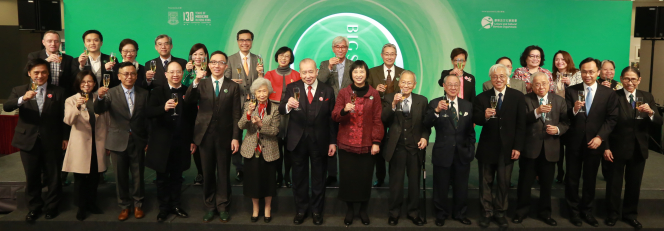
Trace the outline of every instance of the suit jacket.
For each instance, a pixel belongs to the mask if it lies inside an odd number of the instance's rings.
[[[384,150],[381,152],[386,161],[390,161],[397,146],[398,141],[404,129],[402,127],[401,122],[404,118],[403,113],[397,113],[391,109],[395,93],[390,93],[385,95],[385,99],[382,103],[382,110],[381,119],[384,124],[389,127],[386,141],[385,139]],[[412,118],[412,123],[413,127],[411,131],[415,142],[419,142],[423,137],[428,142],[431,131],[429,126],[423,125],[427,110],[427,105],[428,101],[426,97],[411,92],[413,102],[411,104],[410,111]],[[421,161],[423,156],[417,154]]]
[[[146,78],[146,72],[147,70],[145,66],[139,64],[137,71],[137,80],[136,78],[135,86],[141,87],[142,88],[148,90],[152,89],[150,85],[147,81]],[[113,68],[113,72],[111,76],[111,80],[108,88],[112,88],[116,86],[121,85],[121,80],[120,82],[118,74],[119,72],[119,65],[115,65]],[[102,84],[101,82],[100,85]]]
[[[121,152],[126,151],[130,135],[132,137],[137,147],[143,147],[147,145],[148,131],[146,112],[146,108],[148,104],[148,91],[134,85],[134,107],[133,114],[131,114],[127,103],[127,99],[122,86],[118,86],[109,89],[105,97],[100,100],[94,100],[94,112],[99,113],[109,112],[110,123],[106,140],[105,148],[112,151]],[[94,97],[99,98],[95,95]]]
[[[108,112],[100,114],[95,113],[94,136],[95,140],[91,142],[92,132],[92,127],[90,123],[90,115],[87,111],[83,111],[76,107],[76,99],[82,95],[78,93],[66,99],[65,104],[65,109],[64,122],[71,127],[70,137],[63,163],[62,171],[84,174],[89,174],[90,170],[92,149],[92,142],[95,142],[95,151],[97,159],[98,172],[103,172],[107,170],[106,159],[105,144],[109,122],[109,117]],[[93,94],[85,105],[90,111],[94,112],[93,102],[98,98]]]
[[[25,151],[29,151],[33,149],[37,138],[40,138],[41,142],[43,148],[51,151],[56,150],[61,150],[63,140],[68,140],[68,131],[64,130],[69,127],[63,122],[64,112],[64,104],[66,97],[65,89],[48,83],[45,96],[41,115],[40,116],[38,105],[36,100],[24,100],[20,107],[18,104],[18,99],[23,96],[30,88],[30,84],[18,86],[13,88],[7,100],[3,105],[4,111],[9,112],[19,109],[19,118],[12,141],[12,146]]]
[[[524,151],[524,145],[526,126],[526,108],[524,96],[520,91],[506,87],[501,109],[496,108],[496,117],[486,120],[485,115],[485,110],[491,107],[490,100],[491,96],[495,96],[495,92],[493,89],[482,93],[475,98],[473,113],[473,120],[475,124],[483,126],[476,154],[476,158],[481,162],[487,164],[498,164],[498,158],[505,158],[505,164],[512,163],[511,156],[512,150]]]
[[[432,162],[434,166],[450,167],[453,163],[455,158],[459,158],[460,163],[470,164],[475,156],[475,151],[476,135],[473,123],[473,105],[465,99],[458,98],[458,122],[456,128],[451,117],[442,117],[442,111],[440,116],[435,116],[435,109],[438,105],[439,101],[443,99],[443,96],[432,100],[429,104],[427,113],[424,122],[424,126],[429,127],[435,127],[436,133],[436,139],[432,153]],[[446,112],[451,114],[451,111]]]
[[[231,79],[243,79],[242,84],[240,84],[241,94],[241,103],[243,104],[246,99],[247,95],[251,95],[250,88],[254,80],[258,78],[258,73],[256,69],[258,62],[258,56],[250,52],[249,76],[245,72],[242,58],[239,52],[234,54],[233,54],[228,57],[228,66],[225,71],[224,74],[225,77]],[[240,68],[242,73],[241,75],[237,72],[237,68]]]
[[[510,86],[508,87],[521,91],[524,95],[528,93],[527,92],[526,85],[524,81],[517,79],[510,78],[509,80],[510,82]],[[489,90],[493,88],[493,86],[490,80],[487,81],[483,83],[483,91],[485,91]]]
[[[522,158],[537,159],[542,150],[543,144],[546,158],[549,162],[558,162],[560,153],[560,136],[566,133],[570,125],[567,115],[567,106],[564,98],[553,93],[548,93],[546,97],[548,102],[552,103],[552,109],[546,116],[552,120],[545,123],[541,115],[538,120],[535,115],[535,111],[540,105],[538,97],[535,93],[529,93],[524,96],[527,110],[526,117],[526,125],[525,148],[521,154]],[[559,135],[548,135],[546,132],[546,124],[557,126],[559,131]]]
[[[148,148],[145,159],[145,166],[153,169],[158,172],[163,173],[167,171],[167,166],[171,165],[178,169],[183,171],[189,169],[191,160],[190,145],[193,141],[193,137],[194,123],[197,110],[197,104],[188,102],[180,98],[176,107],[179,116],[173,116],[173,110],[164,111],[165,103],[172,98],[172,92],[169,86],[158,86],[151,91],[148,98],[148,104],[146,108],[146,116],[150,121],[150,133],[148,141]],[[184,97],[187,89],[183,84],[178,91]],[[168,163],[169,160],[177,160],[173,163]],[[175,158],[170,156],[175,154]]]
[[[293,151],[303,139],[307,118],[306,109],[311,106],[315,107],[316,112],[314,120],[315,127],[314,130],[316,131],[314,135],[318,145],[319,151],[322,155],[326,155],[330,144],[337,144],[337,140],[338,123],[334,122],[331,115],[335,105],[335,97],[333,88],[319,81],[315,92],[313,102],[309,104],[306,96],[299,99],[300,111],[291,110],[288,114],[286,111],[286,105],[289,98],[293,97],[293,88],[298,87],[302,92],[305,87],[304,81],[300,80],[287,85],[287,90],[279,105],[279,112],[283,115],[289,115],[289,119],[286,140],[286,147],[288,151]]]
[[[66,96],[74,95],[77,90],[73,90],[73,82],[76,76],[74,74],[74,70],[72,66],[73,64],[73,57],[69,55],[62,53],[62,60],[60,64],[59,86],[65,89]],[[45,49],[41,49],[43,50],[33,52],[28,55],[28,60],[37,59],[37,58],[45,60],[48,58]],[[49,76],[49,84],[52,80]],[[49,74],[52,76],[52,73]],[[50,72],[50,65],[49,70]]]
[[[610,135],[617,122],[619,112],[617,95],[614,91],[599,84],[595,93],[590,111],[588,115],[583,112],[579,112],[575,116],[573,110],[574,104],[578,99],[578,91],[584,91],[584,82],[576,85],[571,86],[566,89],[566,99],[568,115],[570,119],[570,126],[567,137],[567,145],[574,150],[580,149],[584,145],[585,147],[590,140],[597,136],[601,137],[602,143],[596,150],[592,151],[595,154],[603,154],[603,151],[606,150],[606,141],[608,141]]]
[[[198,103],[199,108],[194,127],[194,144],[200,145],[208,129],[209,124],[213,119],[218,120],[223,132],[221,132],[220,142],[229,142],[234,139],[240,141],[242,133],[238,126],[238,122],[242,113],[241,111],[240,98],[241,92],[240,85],[227,78],[221,78],[222,82],[219,95],[215,100],[215,95],[213,81],[213,77],[202,80],[194,89],[194,84],[190,85],[185,96],[186,103],[194,104]],[[217,117],[214,117],[215,113],[214,108],[214,103],[220,103],[221,105],[218,110]]]
[[[369,75],[366,80],[368,84],[374,88],[376,88],[380,84],[386,84],[386,77],[384,71],[384,64],[374,67],[369,70]],[[394,65],[395,71],[395,72],[390,74],[394,83],[394,92],[399,92],[400,90],[397,79],[399,78],[404,69]],[[385,93],[381,92],[378,93],[384,98]]]
[[[241,155],[246,158],[253,158],[255,155],[255,150],[260,140],[262,158],[264,158],[266,162],[271,162],[280,158],[277,134],[279,133],[279,128],[281,117],[278,111],[278,103],[268,102],[268,104],[266,108],[266,113],[262,120],[262,126],[259,131],[257,126],[247,119],[246,113],[243,113],[238,123],[239,129],[246,129],[247,132],[242,143],[241,151]],[[245,102],[245,108],[251,103],[252,102]],[[258,110],[258,104],[255,109]]]
[[[474,102],[474,98],[475,98],[477,94],[475,89],[476,81],[475,77],[471,74],[464,71],[464,78],[459,81],[464,81],[463,86],[464,95],[463,99],[464,99],[470,102]],[[446,70],[442,71],[441,76],[441,77],[438,82],[441,87],[443,87],[444,79],[453,69],[449,69],[451,70]],[[465,79],[465,77],[468,77],[468,80]]]
[[[323,83],[328,85],[332,87],[334,91],[335,97],[337,97],[339,90],[348,87],[352,82],[349,71],[351,65],[354,62],[346,58],[344,62],[345,63],[342,83],[340,88],[339,86],[338,73],[335,66],[333,70],[329,70],[329,60],[324,61],[320,63],[319,71],[318,76],[319,83]]]
[[[654,126],[661,128],[663,120],[658,110],[653,106],[656,105],[653,95],[648,92],[636,90],[636,97],[643,97],[645,103],[651,106],[654,112],[652,121],[646,113],[640,113],[644,119],[635,119],[637,113],[627,100],[625,90],[621,89],[616,91],[617,99],[619,103],[619,112],[616,125],[610,135],[607,144],[607,148],[611,150],[615,159],[622,160],[628,160],[633,158],[635,148],[639,148],[640,152],[644,159],[648,159],[648,147],[650,138],[649,129]]]
[[[157,87],[158,86],[164,86],[168,87],[168,82],[167,82],[165,73],[166,71],[162,61],[160,57],[151,60],[148,60],[144,65],[144,72],[148,71],[146,70],[151,70],[152,66],[151,61],[155,61],[156,68],[154,77],[152,82],[149,86],[149,89],[153,89]],[[175,61],[179,63],[183,68],[183,70],[186,66],[187,60],[179,58],[176,57],[171,55],[171,62]],[[137,78],[137,85],[139,83]],[[138,85],[141,86],[143,85]]]
[[[103,80],[103,75],[106,74],[110,74],[112,78],[113,74],[112,71],[109,71],[105,69],[105,64],[110,60],[110,56],[106,54],[102,53],[101,52],[100,59],[100,70],[101,76],[96,76],[98,80]],[[92,70],[92,65],[86,66],[84,62],[83,67],[85,67],[81,70],[79,66],[81,65],[78,60],[78,57],[77,57],[73,59],[71,70],[72,68],[72,83],[75,78],[80,71],[85,70],[93,71]],[[98,81],[99,85],[102,85],[102,81]],[[74,90],[75,93],[79,90]]]

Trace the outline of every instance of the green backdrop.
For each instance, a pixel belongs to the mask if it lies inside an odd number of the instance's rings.
[[[370,67],[382,64],[379,54],[382,45],[389,41],[397,43],[399,49],[397,64],[415,72],[419,81],[416,91],[430,99],[442,96],[443,90],[437,84],[441,71],[452,68],[449,55],[453,48],[462,47],[468,50],[469,54],[466,70],[477,77],[477,92],[481,92],[481,84],[488,79],[488,69],[500,56],[509,56],[514,62],[515,69],[519,67],[519,56],[527,45],[539,45],[544,49],[546,57],[544,68],[551,69],[554,52],[561,50],[567,50],[577,62],[590,56],[600,59],[610,59],[616,61],[618,71],[629,64],[629,52],[632,3],[628,1],[519,0],[506,1],[486,0],[319,0],[247,0],[241,1],[219,0],[210,1],[196,0],[179,1],[173,0],[99,0],[95,1],[65,1],[66,53],[76,57],[83,52],[82,33],[89,29],[98,29],[104,36],[103,53],[118,52],[119,41],[130,37],[139,43],[138,61],[142,63],[158,56],[154,48],[154,38],[160,34],[169,34],[173,39],[173,55],[185,59],[193,43],[204,43],[210,52],[220,50],[230,54],[237,52],[236,31],[247,28],[255,33],[252,52],[266,57],[267,70],[277,68],[272,54],[281,46],[295,48],[296,63],[303,58],[312,58],[318,63],[333,57],[330,40],[337,35],[347,36],[351,42],[348,58],[366,60]]]

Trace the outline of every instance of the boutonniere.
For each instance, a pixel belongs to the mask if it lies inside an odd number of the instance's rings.
[[[471,78],[467,76],[464,76],[464,79],[469,82],[471,82]]]
[[[228,93],[228,89],[224,89],[224,93]]]
[[[372,100],[375,98],[372,96],[370,96],[369,99]]]
[[[48,94],[47,96],[48,98],[52,98],[52,94]]]
[[[185,95],[182,95],[182,99],[184,100],[185,99]]]
[[[319,101],[323,101],[323,97],[319,97]]]

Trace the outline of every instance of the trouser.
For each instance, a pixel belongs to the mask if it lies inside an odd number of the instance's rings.
[[[596,178],[602,155],[599,150],[590,150],[584,143],[580,149],[566,151],[566,162],[567,172],[565,178],[565,194],[566,200],[571,217],[578,217],[580,213],[587,214],[591,214],[595,195]],[[579,186],[581,177],[583,177],[582,196],[579,196]]]
[[[229,210],[231,192],[230,175],[230,168],[232,151],[229,145],[232,141],[228,140],[220,140],[215,133],[205,135],[200,145],[203,173],[204,203],[209,211],[214,211],[225,212]],[[238,151],[235,155],[241,157]]]
[[[404,199],[404,175],[407,175],[408,180],[408,184],[407,188],[408,192],[407,203],[407,215],[413,217],[419,217],[420,176],[421,163],[418,157],[419,153],[409,153],[404,147],[397,146],[397,147],[390,161],[390,173],[389,186],[390,190],[389,201],[389,213],[391,217],[399,217]]]
[[[313,213],[322,213],[324,208],[327,171],[326,167],[328,159],[327,150],[319,150],[318,146],[314,138],[307,136],[300,141],[292,153],[292,187],[294,195],[297,213],[306,213],[310,208]],[[311,196],[309,196],[309,172],[311,169]],[[311,168],[308,167],[310,163]]]
[[[608,166],[608,175],[604,175],[607,177],[606,193],[607,213],[609,218],[617,219],[620,215],[621,207],[621,197],[623,182],[623,176],[625,184],[624,200],[622,202],[622,217],[629,219],[637,219],[638,211],[638,205],[643,174],[646,161],[641,153],[639,149],[639,145],[636,145],[632,158],[627,160],[621,159],[615,159],[611,162],[603,160],[603,165]]]
[[[451,213],[454,219],[460,219],[466,218],[468,193],[468,185],[470,170],[470,163],[464,164],[456,157],[450,167],[436,166],[434,164],[433,180],[434,184],[433,193],[433,201],[437,220],[438,219],[446,219]],[[451,184],[453,191],[452,203],[448,197],[448,191]],[[450,205],[452,205],[452,209],[450,210]]]
[[[21,150],[20,155],[26,178],[25,197],[30,211],[37,211],[41,210],[48,211],[56,211],[61,197],[62,188],[60,175],[61,169],[59,164],[59,156],[60,150],[48,150],[43,147],[41,138],[37,138],[34,145],[33,149],[29,151]],[[42,170],[43,172],[43,180],[47,186],[48,190],[43,200],[42,198]]]
[[[483,216],[488,217],[496,216],[497,217],[503,217],[508,207],[508,192],[510,185],[511,174],[513,167],[513,163],[505,163],[504,157],[500,156],[497,164],[485,164],[481,162],[478,163],[480,180],[480,200],[483,210]],[[494,177],[498,181],[494,183]]]
[[[519,158],[519,176],[517,190],[517,204],[516,217],[523,218],[527,217],[530,210],[531,198],[531,189],[537,175],[539,177],[540,195],[538,201],[538,215],[545,217],[551,217],[551,193],[555,170],[556,162],[550,162],[545,158],[544,145],[539,155],[536,159],[524,158]]]
[[[116,180],[116,189],[118,205],[123,209],[127,209],[131,206],[133,200],[133,206],[137,208],[142,207],[144,196],[144,168],[145,170],[144,160],[145,156],[144,151],[145,146],[137,146],[132,136],[130,136],[128,142],[126,150],[121,152],[111,151],[113,161]],[[131,179],[133,187],[130,191],[130,180],[129,173],[131,173]]]

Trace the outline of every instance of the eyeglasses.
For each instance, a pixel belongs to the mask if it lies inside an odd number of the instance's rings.
[[[241,43],[246,42],[252,42],[252,39],[238,39],[237,41]]]
[[[334,49],[348,49],[348,46],[334,46]]]
[[[415,84],[412,82],[401,82],[400,84],[404,85],[405,86],[412,86]]]
[[[502,79],[507,79],[507,76],[503,76],[493,75],[495,76],[490,76],[490,78],[495,80]]]
[[[92,81],[82,81],[81,84],[93,84],[96,82]]]
[[[624,78],[623,80],[622,78],[622,81],[626,81],[626,83],[631,83],[629,82],[634,83],[635,83],[639,80],[637,79],[628,79]]]
[[[123,50],[120,52],[127,54],[134,54],[138,51],[136,50]]]
[[[137,73],[129,72],[125,72],[127,73],[120,73],[121,75],[126,76],[136,77],[137,75]]]
[[[461,86],[458,84],[450,85],[446,84],[445,83],[445,87],[450,88],[458,88]]]
[[[536,88],[544,87],[550,84],[536,83],[538,84],[534,84],[532,85]]]
[[[208,61],[208,66],[216,65],[223,66],[221,65],[226,65],[226,62],[222,61],[210,61],[209,63]]]
[[[172,44],[168,42],[164,42],[166,43],[161,43],[155,44],[158,46],[167,46]]]
[[[529,55],[531,56],[527,56],[532,59],[537,59],[537,60],[541,59],[541,56],[535,55]]]
[[[183,73],[182,71],[168,71],[167,73],[174,75],[176,74],[179,75]]]
[[[593,75],[597,73],[596,71],[581,71],[581,74],[584,75]]]
[[[395,53],[384,53],[382,54],[388,57],[395,57],[398,55]]]

